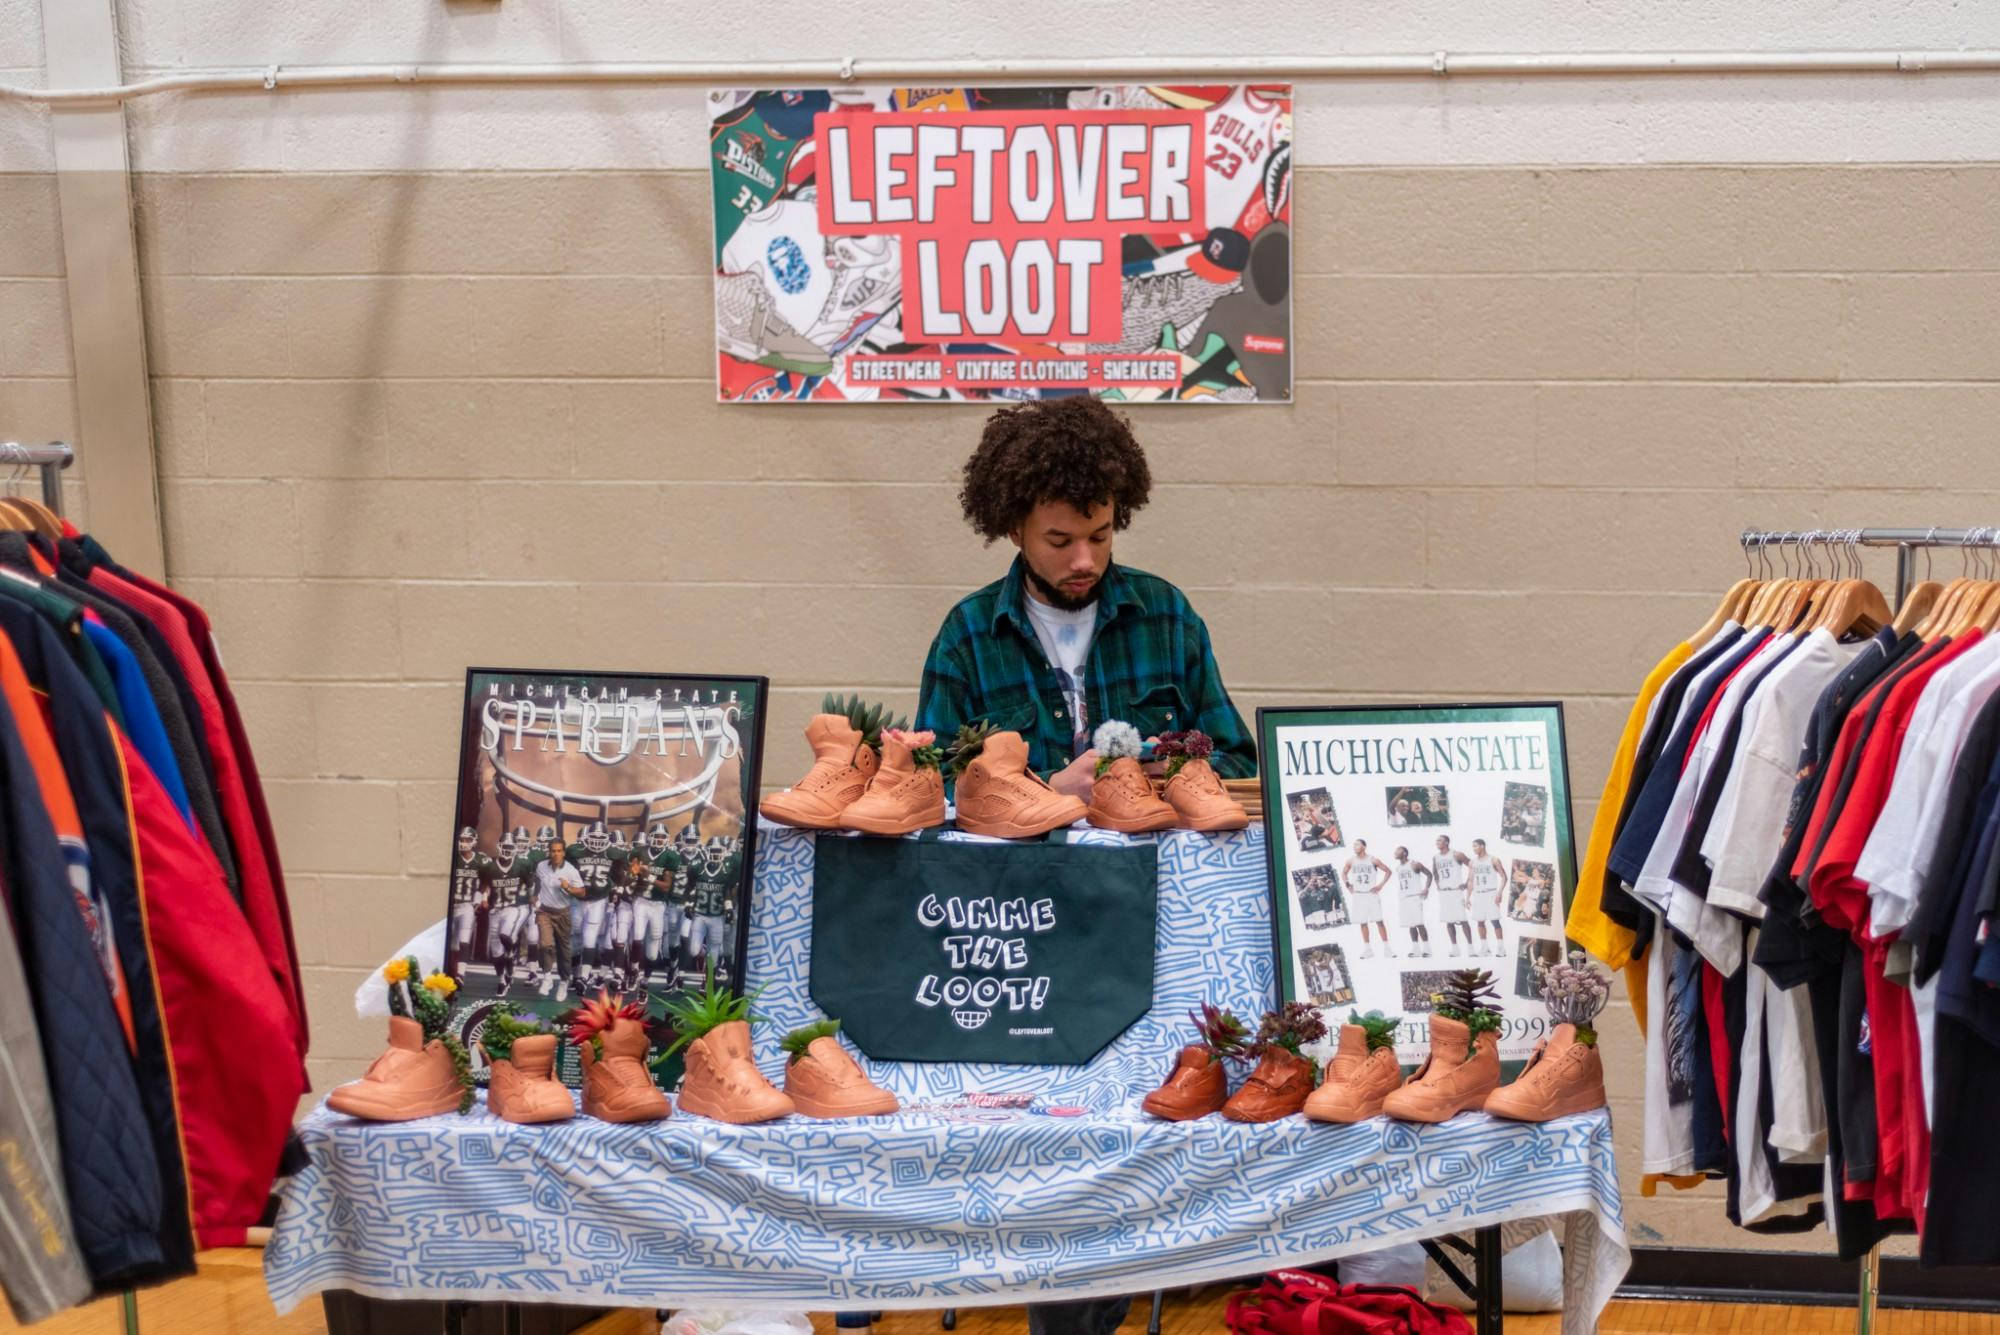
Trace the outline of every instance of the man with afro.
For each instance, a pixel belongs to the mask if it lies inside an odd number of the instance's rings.
[[[947,615],[930,649],[922,678],[917,723],[947,741],[960,726],[982,720],[1023,735],[1032,765],[1058,790],[1089,800],[1096,758],[1089,739],[1096,725],[1112,718],[1133,724],[1145,736],[1197,728],[1214,740],[1213,767],[1222,777],[1247,777],[1255,771],[1255,743],[1222,683],[1205,625],[1180,590],[1162,578],[1113,562],[1113,539],[1148,502],[1152,481],[1147,461],[1126,420],[1093,397],[1079,396],[1025,403],[993,413],[964,469],[960,503],[970,526],[989,544],[1005,537],[1019,551],[1005,577],[963,598]]]

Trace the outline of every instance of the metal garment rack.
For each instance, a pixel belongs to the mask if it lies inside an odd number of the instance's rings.
[[[73,463],[75,456],[74,450],[68,443],[59,441],[40,444],[0,441],[0,467],[30,467],[40,469],[43,504],[59,516],[63,513],[61,480],[61,472]]]
[[[1987,553],[2000,548],[2000,528],[1974,528],[1876,528],[1816,529],[1803,531],[1747,530],[1739,538],[1747,560],[1768,557],[1768,548],[1778,548],[1781,561],[1787,548],[1799,549],[1802,556],[1814,549],[1824,549],[1830,556],[1849,555],[1858,573],[1860,548],[1894,548],[1897,554],[1893,605],[1900,608],[1913,582],[1916,552],[1929,552],[1940,549]],[[1880,1280],[1880,1245],[1870,1249],[1859,1265],[1857,1335],[1873,1335]]]

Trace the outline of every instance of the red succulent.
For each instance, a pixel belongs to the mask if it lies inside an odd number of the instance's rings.
[[[620,1019],[645,1020],[645,1012],[642,1003],[626,1001],[623,994],[613,994],[601,989],[596,999],[587,999],[558,1019],[568,1026],[569,1039],[573,1044],[580,1045],[604,1032]]]

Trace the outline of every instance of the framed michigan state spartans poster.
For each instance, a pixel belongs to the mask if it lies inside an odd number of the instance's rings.
[[[1308,1000],[1322,1009],[1332,1031],[1354,1010],[1402,1017],[1396,1033],[1399,1058],[1408,1066],[1426,1056],[1431,1002],[1451,971],[1474,967],[1489,972],[1500,998],[1502,1062],[1522,1062],[1552,1027],[1540,995],[1540,970],[1562,959],[1566,908],[1576,875],[1562,707],[1552,703],[1266,708],[1258,716],[1277,967],[1283,1000]]]
[[[711,968],[718,983],[739,984],[746,945],[768,679],[753,677],[472,669],[467,674],[448,878],[445,971],[457,981],[454,1024],[469,1049],[497,1005],[552,1019],[601,989],[645,1000],[656,1014],[662,997],[702,983]],[[574,1080],[574,1057],[565,1056],[566,1073]]]

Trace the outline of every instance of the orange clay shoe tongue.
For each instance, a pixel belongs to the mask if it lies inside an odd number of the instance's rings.
[[[1219,832],[1243,829],[1250,823],[1247,811],[1230,796],[1206,759],[1192,759],[1185,762],[1165,788],[1164,797],[1177,811],[1181,828],[1199,831]]]

